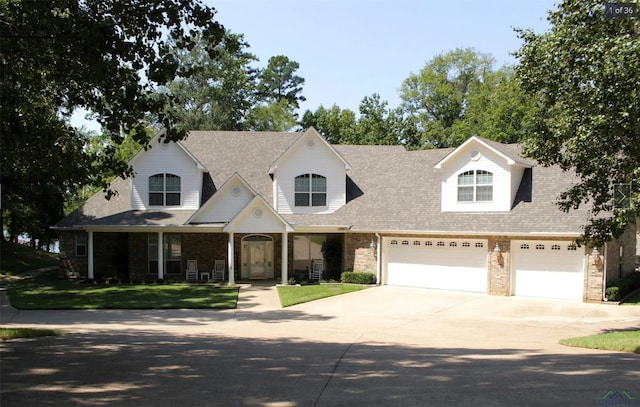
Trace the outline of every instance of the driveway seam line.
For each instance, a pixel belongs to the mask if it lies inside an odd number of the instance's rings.
[[[336,362],[332,371],[319,394],[314,403],[314,407],[316,407],[320,401],[325,391],[332,380],[336,371],[337,371],[338,367],[343,359],[350,350],[354,344],[359,342],[363,335],[361,334],[356,341],[350,343],[348,347],[344,351]]]

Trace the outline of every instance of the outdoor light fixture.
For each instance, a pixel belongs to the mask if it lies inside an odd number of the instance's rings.
[[[601,265],[602,263],[600,256],[600,253],[597,247],[595,249],[594,247],[591,254],[592,260],[594,265]]]
[[[373,239],[370,242],[370,246],[369,244],[370,249],[374,249],[376,246],[376,244]]]
[[[498,242],[496,242],[496,243],[493,250],[495,254],[496,253],[500,253],[501,251],[500,246]]]

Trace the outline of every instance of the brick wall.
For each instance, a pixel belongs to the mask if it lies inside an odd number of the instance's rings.
[[[59,243],[60,257],[63,267],[68,275],[86,277],[88,273],[88,260],[87,256],[76,256],[76,236],[80,234],[87,236],[86,232],[78,231],[79,232],[72,231],[74,232],[59,232]]]

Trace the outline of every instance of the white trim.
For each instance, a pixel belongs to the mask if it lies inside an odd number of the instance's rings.
[[[284,285],[288,284],[288,232],[286,231],[282,233],[281,252],[281,284]]]
[[[87,237],[87,247],[88,269],[88,278],[93,280],[95,275],[94,264],[94,250],[93,231],[87,231],[88,236]]]

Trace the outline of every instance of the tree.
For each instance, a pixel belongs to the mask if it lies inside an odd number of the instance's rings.
[[[172,52],[183,73],[168,84],[165,92],[174,99],[176,124],[181,130],[245,130],[247,115],[256,102],[256,82],[257,70],[249,65],[258,60],[256,56],[246,51],[249,46],[242,35],[231,33],[227,31],[223,41],[213,44],[208,43],[206,38],[199,38],[196,44],[190,49],[181,49],[176,42],[172,40]]]
[[[477,83],[481,82],[484,75],[493,69],[494,59],[488,54],[483,54],[471,49],[457,49],[435,57],[422,68],[419,73],[410,75],[403,83],[400,91],[403,109],[409,114],[416,117],[419,124],[420,138],[418,148],[434,148],[449,147],[458,145],[471,135],[465,134],[454,133],[454,124],[463,119],[467,105],[469,93]]]
[[[248,130],[257,131],[288,131],[295,127],[296,123],[294,108],[285,98],[277,102],[270,102],[256,105],[250,112],[247,118],[246,126]]]
[[[533,126],[533,118],[535,114],[535,99],[525,94],[522,90],[519,83],[514,74],[514,68],[505,66],[496,71],[483,73],[482,80],[473,84],[468,94],[463,118],[453,124],[453,133],[470,136],[476,135],[503,143],[516,143],[523,139],[531,133]]]
[[[356,139],[352,141],[355,144],[391,145],[395,145],[399,143],[398,132],[398,125],[401,118],[392,111],[387,108],[389,102],[380,100],[380,94],[373,94],[372,96],[363,98],[359,107],[360,115],[357,122],[356,131]]]
[[[621,235],[637,216],[640,199],[640,103],[640,21],[636,18],[605,18],[606,2],[593,0],[565,0],[548,16],[552,30],[540,35],[528,30],[518,31],[525,44],[516,54],[521,63],[516,72],[524,90],[537,100],[538,108],[533,135],[526,143],[525,153],[543,165],[559,165],[562,169],[575,171],[580,181],[561,195],[560,207],[566,211],[589,204],[591,217],[581,240],[596,246]],[[616,187],[620,184],[631,184],[630,197],[614,203]]]
[[[294,74],[299,68],[299,63],[291,60],[287,57],[283,55],[278,55],[270,58],[268,62],[267,67],[259,72],[258,97],[262,100],[268,103],[277,103],[284,99],[295,108],[299,108],[299,103],[306,100],[301,94],[305,80],[301,77]]]
[[[172,100],[167,97],[153,97],[158,85],[165,84],[179,73],[179,66],[169,52],[166,37],[170,34],[179,47],[187,49],[195,45],[194,39],[201,35],[212,45],[222,40],[225,29],[214,20],[214,10],[195,0],[137,1],[134,6],[118,0],[50,0],[5,0],[0,3],[0,90],[1,178],[3,201],[2,211],[3,231],[5,219],[17,219],[28,210],[36,217],[44,213],[61,218],[65,198],[80,186],[88,184],[100,185],[109,193],[109,178],[105,174],[131,175],[125,162],[115,156],[113,146],[121,143],[125,134],[136,134],[142,141],[145,125],[145,113],[155,112],[171,140],[184,137],[184,132],[174,127]],[[91,111],[112,142],[100,156],[94,156],[85,147],[85,135],[69,125],[70,116],[79,106]],[[13,234],[27,232],[26,226],[12,222]],[[46,227],[52,223],[51,219],[40,218],[41,227]]]
[[[356,137],[356,117],[354,112],[348,109],[342,109],[334,104],[331,108],[327,109],[321,105],[314,113],[308,110],[304,113],[303,117],[300,123],[303,128],[313,127],[321,133],[326,138],[329,143],[336,144],[347,144],[352,142]]]

